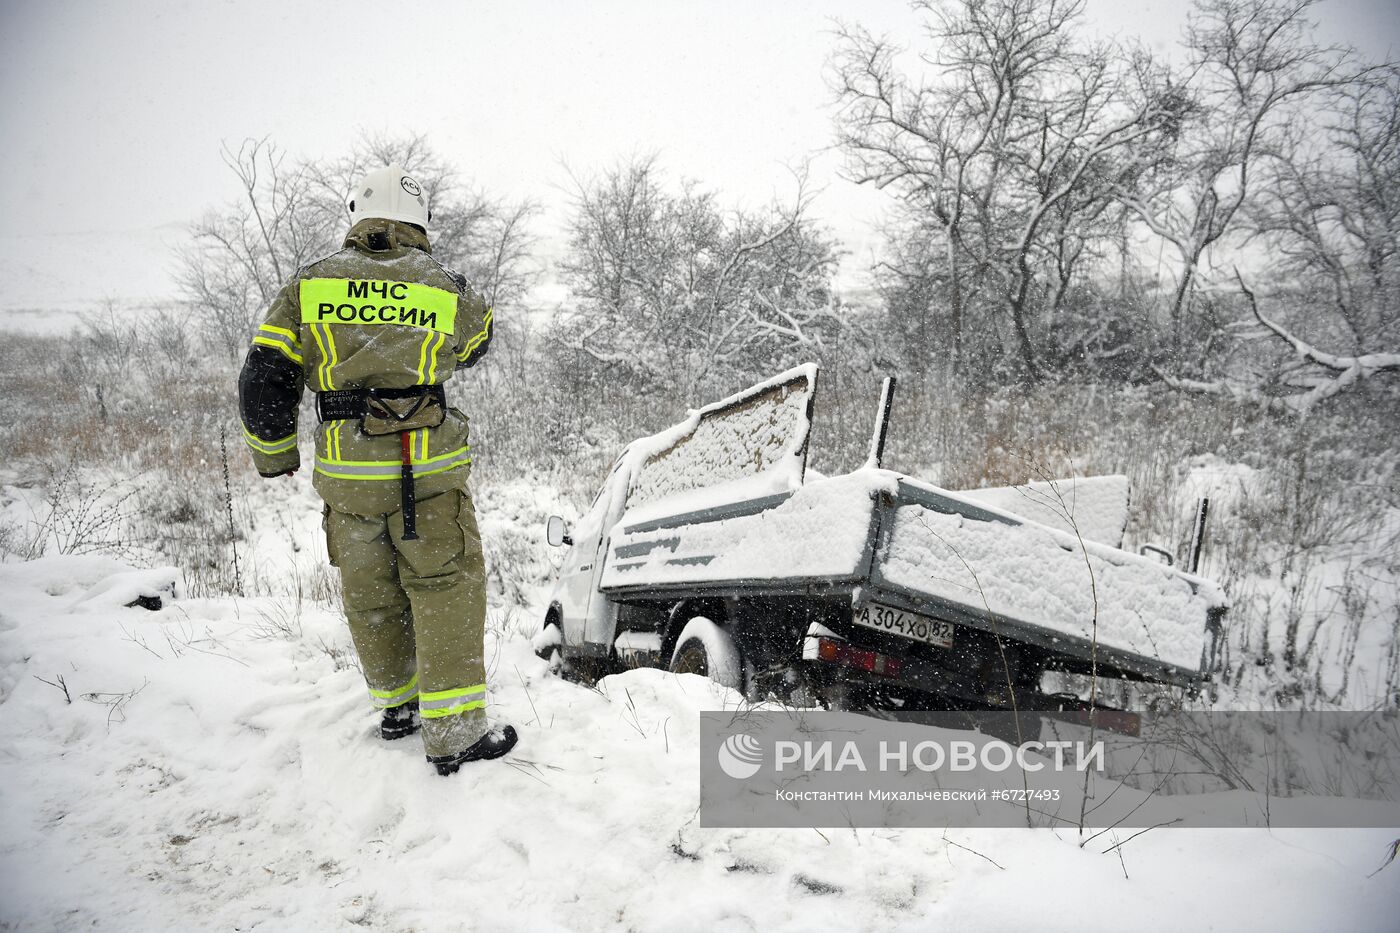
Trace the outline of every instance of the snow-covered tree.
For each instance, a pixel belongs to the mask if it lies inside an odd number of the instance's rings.
[[[1237,283],[1252,317],[1242,335],[1275,352],[1261,360],[1251,357],[1245,369],[1214,380],[1165,377],[1176,387],[1245,399],[1281,411],[1305,413],[1315,405],[1378,375],[1400,373],[1400,65],[1369,71],[1363,78],[1333,90],[1327,125],[1288,130],[1261,181],[1261,195],[1248,214],[1249,227],[1271,259],[1268,289],[1250,283],[1237,271]]]
[[[1075,31],[1083,0],[968,0],[951,4],[919,1],[931,47],[919,57],[925,69],[903,69],[897,47],[859,27],[844,27],[833,71],[841,100],[840,143],[849,156],[852,177],[896,193],[904,221],[889,273],[913,286],[897,310],[916,319],[912,330],[925,334],[934,319],[945,333],[923,340],[919,353],[933,349],[947,357],[955,371],[982,369],[1004,351],[1025,379],[1043,376],[1042,349],[1075,280],[1115,236],[1115,187],[1143,172],[1139,163],[1176,119],[1174,98],[1142,93],[1151,62],[1082,41]]]
[[[1197,367],[1183,358],[1187,321],[1208,251],[1239,249],[1239,237],[1249,229],[1244,219],[1266,175],[1281,168],[1282,142],[1290,126],[1310,117],[1323,92],[1352,80],[1345,52],[1316,44],[1308,16],[1314,0],[1198,0],[1189,21],[1185,44],[1189,59],[1184,69],[1160,75],[1159,95],[1176,103],[1176,118],[1161,158],[1147,161],[1147,170],[1126,180],[1117,193],[1136,221],[1176,255],[1162,356],[1171,358],[1167,367],[1177,372]]]
[[[577,181],[568,255],[560,267],[571,290],[571,302],[552,334],[558,350],[574,356],[569,366],[597,378],[678,389],[688,399],[696,388],[734,373],[769,372],[801,355],[823,355],[844,327],[831,284],[839,254],[831,238],[806,216],[809,202],[800,178],[795,201],[756,211],[723,210],[715,194],[690,181],[669,190],[653,157],[614,167],[592,180]]]

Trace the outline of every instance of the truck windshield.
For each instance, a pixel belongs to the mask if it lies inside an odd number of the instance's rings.
[[[597,492],[589,507],[589,512],[597,505],[603,494],[611,485],[611,480],[626,458],[626,449],[624,449],[623,454],[618,457],[608,472],[603,483],[600,484]]]

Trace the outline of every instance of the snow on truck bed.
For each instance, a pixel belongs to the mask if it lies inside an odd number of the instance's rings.
[[[1083,539],[1121,547],[1129,512],[1129,480],[1125,475],[1107,475],[1038,481],[1016,486],[992,487],[957,491],[958,496],[1054,528],[1073,533],[1077,531]]]
[[[1227,603],[1214,583],[1181,573],[1155,561],[1086,540],[1082,546],[1074,534],[1000,512],[1006,522],[946,513],[914,503],[897,507],[888,546],[881,556],[880,571],[889,582],[988,612],[995,617],[1030,623],[1076,639],[1089,640],[1194,671],[1199,667],[1205,642],[1207,612]],[[953,502],[968,504],[964,496],[906,480],[907,486]]]
[[[877,573],[891,584],[963,605],[974,614],[1027,623],[1076,640],[1094,638],[1096,600],[1098,643],[1194,671],[1200,663],[1208,610],[1225,604],[1215,585],[1105,545],[1087,542],[1083,549],[1075,536],[893,473],[869,469],[807,483],[779,504],[756,513],[709,521],[666,524],[660,516],[671,503],[673,516],[735,501],[703,496],[700,491],[625,513],[611,535],[611,552],[600,583],[603,589],[681,584],[856,577],[862,574],[876,494],[903,491],[887,543],[878,556]],[[941,508],[964,509],[972,515],[949,514],[910,500],[941,502]]]
[[[738,580],[771,580],[855,575],[867,545],[876,490],[894,492],[897,474],[862,470],[852,474],[808,483],[777,506],[755,514],[685,525],[682,532],[676,526],[651,528],[663,503],[624,513],[611,538],[613,554],[604,570],[600,586],[605,590],[639,584],[666,584]],[[680,515],[734,499],[702,499],[698,492],[671,501],[678,507],[669,514]]]

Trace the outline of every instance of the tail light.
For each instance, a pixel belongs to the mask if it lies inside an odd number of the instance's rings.
[[[1092,711],[1092,724],[1096,728],[1131,737],[1139,737],[1141,733],[1141,715],[1135,712],[1111,709],[1099,708]],[[1060,716],[1085,728],[1091,726],[1091,712],[1087,709],[1061,711]]]
[[[875,675],[897,678],[903,665],[902,659],[855,647],[845,642],[819,637],[817,645],[817,656],[820,660],[830,663],[841,663]]]

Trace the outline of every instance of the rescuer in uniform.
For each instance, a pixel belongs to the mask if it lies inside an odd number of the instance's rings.
[[[324,524],[331,563],[340,568],[345,612],[373,703],[382,711],[381,736],[399,739],[421,729],[426,754],[441,775],[453,774],[466,761],[500,757],[516,743],[516,732],[508,725],[491,728],[487,723],[483,641],[486,601],[483,553],[467,483],[471,460],[466,416],[447,405],[443,385],[456,371],[477,364],[491,343],[493,314],[464,278],[433,259],[426,229],[432,214],[419,184],[396,164],[368,173],[349,204],[352,224],[341,250],[301,269],[280,291],[254,337],[240,376],[239,391],[244,434],[259,473],[266,478],[292,474],[300,466],[296,419],[304,383],[316,392],[317,416],[314,485],[324,501]]]

